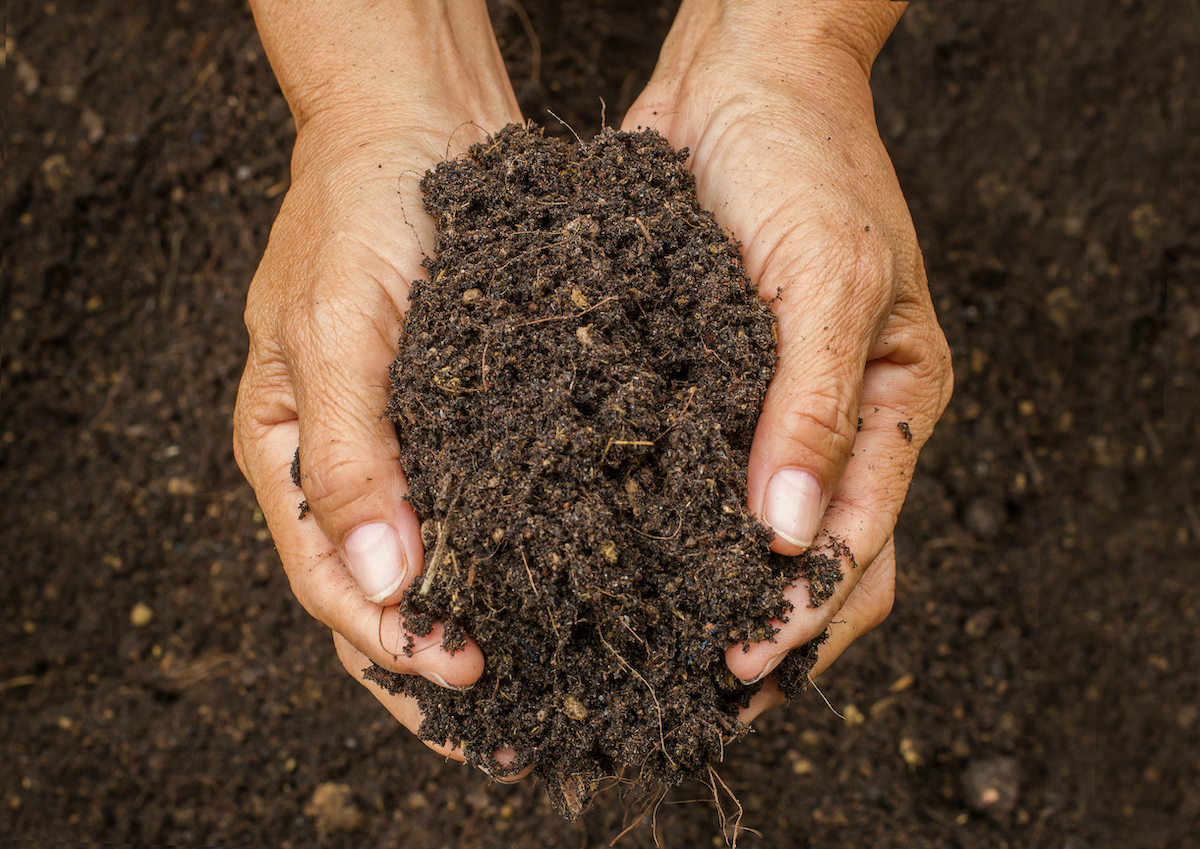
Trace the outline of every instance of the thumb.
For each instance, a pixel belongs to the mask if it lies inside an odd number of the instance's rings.
[[[775,531],[774,551],[787,555],[799,555],[812,544],[830,500],[846,468],[856,440],[863,369],[867,353],[886,305],[876,305],[877,296],[838,297],[827,306],[823,303],[840,288],[837,280],[819,280],[815,286],[793,285],[779,292],[773,304],[777,319],[779,361],[762,407],[751,449],[747,480],[750,509]],[[816,292],[821,303],[801,302],[804,292]]]
[[[311,346],[290,356],[295,379],[299,434],[300,484],[316,522],[340,554],[368,601],[384,605],[396,602],[421,567],[423,557],[419,521],[404,497],[409,490],[399,460],[399,445],[393,424],[380,418],[388,400],[388,368],[394,355],[394,341],[389,336],[398,326],[394,309],[379,309],[383,319],[368,319],[359,306],[337,298],[319,301],[313,308],[319,331],[306,335]]]

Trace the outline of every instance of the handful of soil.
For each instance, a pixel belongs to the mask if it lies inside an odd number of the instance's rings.
[[[460,159],[440,164],[422,180],[425,205],[437,224],[436,258],[425,260],[430,279],[413,285],[387,412],[397,427],[412,505],[423,521],[426,568],[404,597],[400,611],[415,634],[444,621],[446,648],[454,650],[469,633],[481,646],[487,666],[475,687],[460,693],[374,667],[365,676],[393,691],[415,695],[425,715],[422,739],[461,744],[469,761],[497,775],[496,750],[517,751],[512,773],[533,763],[559,812],[574,818],[602,781],[629,766],[642,784],[705,777],[726,743],[749,730],[736,716],[758,686],[743,686],[728,670],[722,654],[732,644],[773,638],[772,620],[788,615],[783,587],[805,573],[827,586],[840,575],[827,558],[783,558],[770,552],[771,533],[746,511],[745,471],[757,416],[775,361],[774,322],[742,269],[738,246],[697,203],[685,157],[654,132],[622,133],[606,129],[590,144],[547,140],[537,128],[510,126]],[[792,653],[779,672],[788,697],[800,691],[815,658],[816,643]]]

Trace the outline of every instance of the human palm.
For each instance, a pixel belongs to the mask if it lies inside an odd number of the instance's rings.
[[[687,63],[672,61],[670,40],[653,80],[625,117],[624,128],[657,128],[676,148],[688,147],[700,201],[741,243],[746,270],[777,316],[779,362],[759,419],[748,470],[749,507],[776,530],[775,551],[796,555],[809,548],[840,561],[844,577],[824,605],[811,607],[806,580],[786,591],[794,610],[773,643],[731,647],[726,656],[732,672],[748,681],[768,674],[788,651],[830,630],[815,671],[826,668],[852,640],[884,620],[892,605],[895,565],[893,530],[919,451],[948,402],[952,381],[947,344],[936,322],[909,213],[875,125],[868,78],[854,58],[835,49],[810,58],[813,64],[765,73],[746,64],[753,49],[733,38],[691,45]],[[751,707],[747,718],[779,698],[770,687]]]

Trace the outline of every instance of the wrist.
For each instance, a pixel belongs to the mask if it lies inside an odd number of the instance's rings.
[[[491,131],[520,116],[483,0],[412,0],[398,5],[359,0],[299,4],[282,0],[252,0],[253,13],[265,49],[300,132],[311,122],[328,113],[363,122],[387,122],[443,129],[471,121]]]
[[[664,48],[659,67],[673,60],[680,72],[708,45],[719,44],[726,50],[734,50],[746,68],[768,67],[773,71],[803,73],[818,63],[845,60],[847,74],[857,68],[869,80],[871,66],[908,3],[889,0],[684,0]]]

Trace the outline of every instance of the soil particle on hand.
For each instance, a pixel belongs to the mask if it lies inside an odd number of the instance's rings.
[[[302,478],[299,454],[298,448],[290,467],[290,474],[295,487],[302,488]],[[303,499],[298,505],[298,518],[302,521],[309,513],[311,508],[308,503],[307,499]]]
[[[423,521],[427,562],[400,606],[409,630],[420,635],[444,621],[447,649],[473,636],[487,659],[484,673],[472,689],[460,693],[374,667],[366,677],[419,699],[425,718],[419,733],[427,741],[460,744],[470,762],[499,775],[534,765],[559,812],[573,817],[585,808],[599,781],[628,766],[644,784],[703,776],[728,742],[749,730],[737,717],[755,690],[734,679],[723,659],[729,645],[771,639],[790,608],[781,591],[800,575],[814,578],[814,605],[841,579],[836,558],[786,558],[770,553],[771,533],[748,512],[745,473],[756,420],[775,361],[774,321],[742,269],[738,246],[697,203],[685,157],[656,134],[602,131],[591,144],[547,140],[537,128],[510,126],[460,159],[441,164],[422,181],[426,207],[438,226],[436,258],[425,260],[430,279],[413,285],[386,415],[396,423],[413,506]],[[788,696],[802,689],[816,654],[816,643],[793,652],[778,673]],[[509,747],[519,754],[507,770],[492,755]]]

